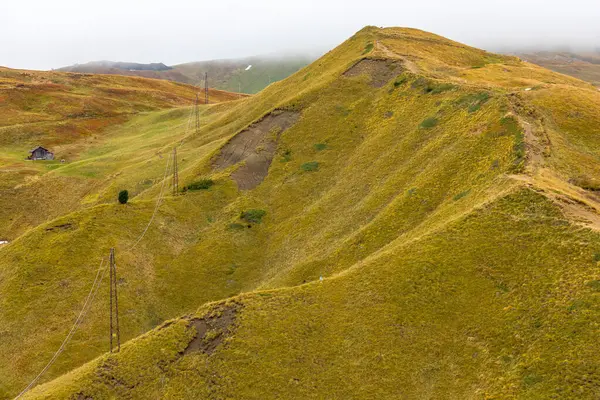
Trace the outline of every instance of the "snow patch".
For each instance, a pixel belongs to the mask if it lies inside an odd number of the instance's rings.
[[[252,65],[248,65],[245,70],[246,71],[250,70],[252,67]]]

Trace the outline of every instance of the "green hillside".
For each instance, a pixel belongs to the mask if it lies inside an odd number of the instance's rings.
[[[301,55],[291,56],[259,56],[237,59],[212,60],[180,64],[169,67],[159,64],[160,69],[153,64],[142,64],[134,69],[130,68],[129,63],[106,62],[93,62],[60,68],[59,71],[86,73],[127,75],[169,80],[204,87],[205,72],[209,74],[209,87],[222,90],[250,94],[257,93],[272,83],[286,78],[312,62],[314,57]]]
[[[101,141],[81,152],[77,162],[62,165],[36,178],[40,183],[59,175],[67,182],[95,182],[85,195],[76,197],[82,205],[27,230],[0,251],[0,397],[13,398],[41,371],[61,344],[80,311],[104,257],[116,247],[122,337],[127,341],[119,353],[108,353],[108,288],[104,280],[78,331],[36,386],[23,398],[108,399],[423,398],[598,398],[600,358],[595,350],[600,309],[600,226],[597,177],[600,167],[600,94],[592,85],[507,56],[492,54],[414,29],[367,27],[314,63],[252,97],[201,107],[200,133],[189,128],[190,108],[146,112],[106,131]],[[169,178],[169,153],[177,146],[180,191],[173,196]],[[116,203],[116,192],[128,188],[132,200],[126,206]]]

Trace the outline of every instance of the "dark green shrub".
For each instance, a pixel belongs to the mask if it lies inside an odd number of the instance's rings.
[[[444,83],[437,85],[429,87],[431,88],[430,93],[433,94],[438,94],[442,93],[446,91],[453,90],[456,86],[452,84],[447,83]]]
[[[460,193],[454,196],[453,199],[455,201],[460,200],[462,198],[467,196],[470,192],[470,190],[466,190],[466,191]]]
[[[304,171],[309,172],[318,170],[319,164],[318,162],[314,161],[310,162],[308,162],[301,165],[301,169]]]
[[[395,80],[393,85],[397,88],[398,87],[405,83],[407,81],[407,77],[405,76],[401,76],[403,77],[399,77]]]
[[[256,209],[252,209],[247,211],[242,212],[240,218],[250,223],[261,223],[262,219],[266,214],[266,210]]]
[[[326,149],[327,147],[327,145],[323,143],[317,143],[319,144],[314,144],[314,148],[318,151],[321,151]]]
[[[489,100],[491,96],[488,92],[481,92],[479,93],[466,95],[459,99],[458,102],[459,106],[464,106],[468,107],[468,111],[471,113],[478,111],[481,107],[483,105]]]
[[[368,43],[365,48],[364,53],[363,51],[363,55],[366,54],[370,53],[373,49],[374,48],[374,44],[372,43]]]
[[[190,190],[191,191],[200,190],[204,190],[208,189],[212,186],[214,185],[214,181],[211,179],[203,179],[196,182],[194,182],[184,187],[184,191]]]
[[[288,149],[289,150],[285,150],[282,156],[281,161],[282,162],[287,162],[291,161],[292,151]]]
[[[127,190],[123,190],[119,192],[118,196],[118,200],[120,204],[126,204],[128,201],[129,196]]]
[[[592,281],[588,281],[586,285],[596,292],[600,292],[600,280],[596,280]]]
[[[228,229],[231,230],[243,230],[245,228],[244,225],[237,223],[232,223],[228,225]]]
[[[438,121],[435,117],[431,117],[426,119],[421,123],[421,127],[426,129],[435,127],[438,123]]]
[[[469,113],[473,113],[479,111],[479,108],[480,110],[482,104],[480,103],[473,103],[475,104],[471,104],[468,109]]]
[[[424,93],[428,93],[430,91],[429,89],[430,85],[429,81],[425,78],[424,77],[420,77],[418,78],[412,82],[411,87],[414,89],[419,89],[423,90]]]
[[[586,190],[593,191],[600,191],[600,181],[594,178],[587,175],[581,175],[574,178],[569,179],[569,182]]]

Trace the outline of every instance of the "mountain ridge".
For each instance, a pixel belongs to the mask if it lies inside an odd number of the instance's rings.
[[[124,160],[149,145],[147,152],[165,154],[179,142],[181,183],[212,179],[210,189],[160,197],[160,178],[134,196],[127,209],[110,202],[110,197],[96,194],[94,207],[68,214],[35,228],[0,250],[0,291],[6,304],[27,304],[27,316],[5,307],[0,319],[6,327],[0,357],[31,377],[44,362],[28,363],[33,354],[51,355],[70,317],[97,266],[73,269],[115,245],[120,266],[123,336],[129,340],[118,354],[106,354],[104,294],[64,355],[45,379],[57,377],[33,389],[25,398],[322,398],[463,398],[467,397],[594,398],[600,362],[591,345],[598,338],[594,323],[600,315],[597,266],[600,237],[580,211],[598,210],[594,177],[600,169],[596,106],[600,97],[592,85],[509,57],[488,53],[416,29],[367,27],[309,66],[247,99],[202,107],[201,134],[190,134],[184,125],[190,109],[148,113],[116,132],[78,164],[58,173],[81,174],[93,166],[102,177],[108,160],[122,158],[122,171],[110,191],[162,175],[166,159],[138,157],[134,165]],[[242,190],[233,175],[272,145],[276,147],[266,175],[258,169],[259,186]],[[217,169],[214,163],[229,144],[241,151],[243,161]],[[162,204],[139,249],[128,252],[157,204]],[[280,113],[300,113],[291,126],[270,126],[263,122]],[[12,394],[23,380],[11,370],[0,369],[10,386]],[[43,317],[48,331],[36,331],[45,303],[61,314]],[[66,244],[87,249],[86,255],[62,250],[58,267],[56,250]],[[73,228],[47,230],[69,223]]]

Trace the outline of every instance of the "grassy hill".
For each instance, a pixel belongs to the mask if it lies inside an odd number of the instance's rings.
[[[596,86],[600,86],[600,52],[564,52],[541,51],[537,52],[531,52],[516,54],[520,57],[530,62],[537,64],[546,68],[590,82]]]
[[[595,350],[600,312],[600,244],[597,194],[600,150],[598,139],[600,94],[592,85],[507,56],[495,55],[418,30],[367,27],[308,67],[246,99],[201,107],[201,133],[188,130],[189,108],[144,113],[107,133],[103,141],[80,155],[80,162],[58,166],[52,174],[83,179],[92,171],[97,184],[80,202],[93,204],[34,227],[0,250],[0,392],[6,399],[17,394],[44,367],[68,332],[110,247],[116,247],[122,336],[127,340],[120,353],[108,354],[108,288],[103,284],[76,334],[37,386],[24,398],[224,398],[247,399],[280,398],[597,398],[600,358]],[[168,179],[168,154],[177,145],[179,177],[182,186],[211,179],[210,188],[172,193]],[[129,188],[134,199],[126,206],[115,204],[117,190]]]
[[[95,202],[91,197],[85,198],[102,179],[113,179],[90,168],[78,174],[60,173],[71,169],[90,153],[100,150],[106,139],[125,125],[131,127],[131,121],[140,116],[153,115],[167,109],[186,116],[190,113],[180,107],[188,107],[195,102],[196,88],[185,84],[131,77],[92,75],[0,69],[0,172],[2,176],[0,183],[0,219],[5,222],[0,226],[0,240],[12,240],[28,229],[81,207],[82,197],[89,206]],[[26,160],[29,150],[40,145],[52,149],[57,159],[53,162],[34,162]],[[210,94],[211,101],[218,102],[237,99],[239,95],[211,89]],[[138,150],[134,157],[149,157]]]
[[[251,94],[257,93],[272,83],[284,79],[312,62],[315,58],[308,56],[283,56],[265,57],[257,56],[240,59],[231,59],[206,61],[186,63],[163,68],[164,64],[143,64],[104,62],[94,62],[69,66],[58,70],[62,71],[86,73],[127,75],[169,80],[204,87],[204,74],[208,73],[210,86],[221,90]],[[136,68],[131,68],[132,64]],[[252,66],[249,70],[247,66]]]

